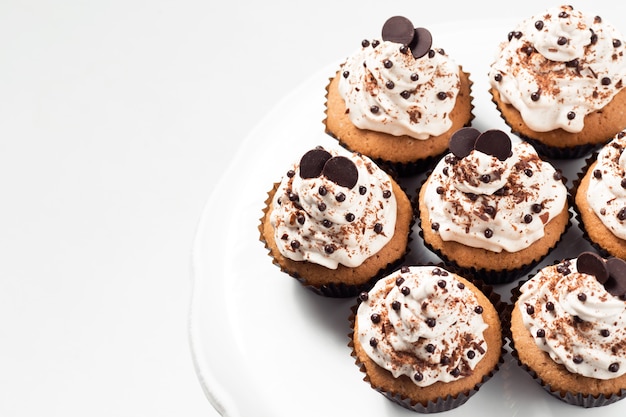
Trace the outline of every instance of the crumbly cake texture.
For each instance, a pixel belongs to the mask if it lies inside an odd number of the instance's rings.
[[[353,307],[353,313],[350,318],[352,328],[349,345],[356,364],[365,375],[364,380],[370,384],[372,388],[379,392],[389,399],[412,411],[427,413],[446,411],[460,406],[478,391],[480,387],[496,373],[502,360],[503,352],[503,340],[499,309],[503,310],[504,306],[499,297],[490,287],[478,282],[473,283],[455,274],[455,278],[466,286],[478,300],[479,304],[483,307],[482,316],[488,327],[483,334],[488,347],[487,352],[483,358],[478,364],[471,375],[449,382],[438,381],[429,386],[421,387],[412,382],[405,374],[396,379],[391,373],[374,362],[367,354],[361,345],[357,336],[359,331],[359,325],[356,315],[358,304]]]
[[[626,122],[626,114],[624,110],[626,106],[626,90],[622,90],[614,97],[612,101],[601,110],[592,113],[585,116],[585,128],[580,132],[576,133],[568,132],[562,129],[558,129],[546,132],[536,132],[529,128],[523,120],[520,113],[510,104],[503,103],[498,92],[491,88],[490,90],[495,104],[500,112],[502,118],[515,134],[530,142],[540,154],[546,157],[558,159],[566,159],[582,157],[588,154],[598,147],[606,143],[617,133],[623,129]]]
[[[274,229],[269,221],[272,210],[272,201],[279,184],[275,184],[273,188],[268,194],[259,227],[260,239],[265,245],[274,264],[278,266],[282,271],[297,279],[302,285],[321,295],[332,297],[350,297],[371,286],[375,280],[395,267],[403,261],[409,249],[409,243],[413,222],[413,211],[411,203],[407,195],[397,182],[392,179],[392,191],[397,201],[397,218],[393,238],[377,253],[363,262],[360,266],[351,268],[340,264],[336,269],[330,269],[315,263],[306,261],[293,261],[282,255],[278,249],[274,237]]]
[[[416,139],[406,135],[396,136],[371,130],[360,129],[353,125],[348,116],[345,104],[338,91],[340,72],[333,77],[327,87],[326,116],[324,121],[326,132],[338,140],[341,145],[349,149],[369,156],[384,166],[391,166],[395,171],[404,176],[425,170],[434,159],[444,153],[447,149],[449,140],[452,133],[462,127],[470,125],[474,117],[471,90],[472,83],[469,74],[461,70],[459,74],[461,83],[455,106],[450,114],[452,126],[448,131],[440,135],[431,137],[425,140]]]
[[[562,334],[575,335],[584,339],[608,339],[613,332],[623,331],[616,320],[623,320],[623,310],[621,315],[615,312],[615,307],[618,297],[623,302],[626,292],[626,263],[620,259],[607,260],[592,252],[584,252],[576,259],[557,261],[553,264],[537,271],[536,275],[519,283],[511,292],[511,303],[502,317],[506,336],[510,339],[511,352],[523,369],[550,394],[567,403],[587,408],[604,406],[623,399],[626,392],[626,373],[613,378],[596,378],[569,371],[566,366],[553,360],[548,352],[539,348],[535,339],[558,337]],[[560,306],[561,302],[572,302],[567,300],[568,294],[576,293],[577,289],[573,287],[588,278],[581,278],[581,273],[590,275],[592,280],[602,284],[609,294],[595,294],[600,290],[594,289],[593,284],[585,284],[587,289],[572,297],[577,299],[581,307],[570,305],[567,309]],[[556,328],[545,329],[539,328],[535,337],[524,322],[524,315],[531,317],[542,314],[547,316],[547,324],[551,321]],[[585,364],[585,353],[595,359],[596,352],[590,353],[584,348],[576,347],[576,342],[550,344],[558,349],[575,350],[582,353],[577,357],[567,356],[573,364]],[[593,322],[588,322],[588,330],[585,330],[585,320],[577,316],[571,316],[570,311],[587,311],[592,318],[603,312],[607,314],[604,326],[618,326],[610,331],[604,327]],[[521,288],[530,281],[536,281],[541,280],[527,290],[533,292],[545,287],[548,294],[540,292],[538,296],[523,298]],[[586,309],[584,302],[598,303],[597,309]],[[562,290],[563,283],[556,282],[565,278],[572,288]],[[608,367],[609,373],[617,372],[619,365],[615,364]],[[573,330],[557,330],[559,326],[571,326]],[[611,307],[603,307],[598,304],[612,302]],[[598,373],[597,365],[591,365],[590,369]],[[620,355],[619,350],[612,349],[613,354]],[[585,257],[584,271],[580,260]],[[591,337],[585,333],[590,331],[594,333]],[[565,294],[563,299],[559,298],[559,294]],[[603,349],[611,349],[609,344]],[[610,301],[611,295],[616,298]],[[589,341],[585,343],[597,343]]]

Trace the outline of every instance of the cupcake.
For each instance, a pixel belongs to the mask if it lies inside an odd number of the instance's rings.
[[[575,208],[579,225],[583,231],[585,238],[591,242],[603,256],[615,256],[626,260],[626,132],[622,131],[609,143],[587,161],[587,165],[582,171],[580,181],[575,186]]]
[[[524,369],[551,394],[568,403],[584,407],[593,407],[607,405],[623,398],[626,388],[626,284],[626,262],[618,258],[605,259],[592,252],[584,252],[574,259],[567,259],[542,269],[518,289],[518,294],[514,294],[510,327],[512,352]]]
[[[438,266],[403,266],[402,268],[379,280],[371,290],[360,294],[358,303],[351,318],[352,333],[349,345],[353,350],[352,355],[371,386],[391,400],[411,410],[421,412],[436,412],[448,410],[463,404],[498,370],[502,355],[502,330],[498,312],[499,298],[492,301],[476,286],[467,280]]]
[[[473,128],[462,128],[452,136],[449,144],[451,152],[439,161],[420,188],[417,205],[422,237],[426,246],[446,262],[460,268],[463,275],[475,276],[490,284],[510,282],[528,271],[554,248],[569,225],[568,192],[561,173],[539,157],[531,145],[519,140],[513,143],[507,134],[499,130],[488,130],[482,133]]]
[[[395,16],[385,22],[380,39],[362,40],[361,48],[343,62],[327,87],[326,117],[325,122],[326,132],[339,141],[344,147],[368,156],[385,167],[394,169],[399,175],[407,175],[424,170],[433,159],[446,151],[450,134],[464,126],[468,126],[473,118],[472,111],[471,81],[468,74],[447,55],[443,49],[432,49],[432,36],[426,28],[414,28],[412,23],[404,17]]]
[[[305,153],[300,160],[289,167],[281,182],[275,184],[268,196],[259,228],[261,241],[265,244],[275,264],[309,288],[322,295],[342,297],[353,296],[371,285],[374,280],[401,262],[408,251],[408,243],[413,223],[413,213],[411,203],[404,191],[395,181],[368,158],[341,148],[328,150],[318,147]]]
[[[605,143],[626,126],[626,114],[622,110],[626,103],[626,92],[623,88],[626,69],[625,43],[620,32],[597,16],[588,16],[570,6],[566,5],[550,9],[523,21],[508,34],[508,40],[500,44],[499,49],[489,71],[490,91],[504,121],[511,127],[512,131],[533,144],[541,155],[554,158],[577,158],[589,153],[595,148]]]

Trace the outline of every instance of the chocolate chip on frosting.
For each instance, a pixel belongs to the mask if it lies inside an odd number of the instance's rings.
[[[584,252],[578,256],[576,265],[578,272],[584,273],[595,276],[598,281],[603,284],[608,280],[609,276],[609,272],[606,264],[603,258],[596,254],[592,252]]]
[[[410,45],[414,58],[418,59],[429,53],[432,45],[432,35],[427,29],[423,28],[416,28],[413,43]]]
[[[332,156],[329,152],[319,148],[311,150],[304,154],[300,161],[300,176],[305,179],[318,177],[321,174],[325,164]]]
[[[469,155],[473,149],[495,157],[502,161],[506,160],[511,154],[512,145],[509,136],[503,131],[496,129],[491,129],[481,133],[476,129],[469,127],[458,129],[451,137],[449,143],[449,149],[456,157],[462,159]]]
[[[605,261],[609,272],[609,279],[604,284],[608,292],[615,296],[622,297],[626,296],[626,261],[619,258],[610,258]]]
[[[477,129],[469,127],[465,127],[458,130],[452,135],[449,141],[449,148],[452,153],[458,158],[463,158],[469,155],[474,148],[474,145],[480,133]]]
[[[331,181],[341,186],[351,189],[355,186],[358,180],[358,170],[352,161],[348,158],[341,156],[337,156],[329,159],[325,164],[323,168],[322,174],[326,176]]]
[[[414,34],[414,27],[411,21],[405,17],[401,16],[395,16],[388,19],[384,24],[382,30],[382,36],[383,40],[402,44],[409,45],[413,42]]]

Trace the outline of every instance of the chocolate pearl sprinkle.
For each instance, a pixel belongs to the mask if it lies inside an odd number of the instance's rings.
[[[440,226],[439,223],[435,222],[434,221],[431,225],[431,229],[435,231],[438,231]]]
[[[541,212],[542,209],[542,205],[537,203],[536,203],[531,206],[531,210],[535,213],[537,213]]]
[[[374,40],[372,43],[372,47],[375,48],[378,46],[379,46],[380,42],[379,40]]]
[[[378,113],[380,109],[379,108],[377,105],[372,105],[370,108],[371,113],[376,114]]]
[[[549,311],[554,311],[555,307],[553,302],[550,301],[546,303],[546,310]]]
[[[473,350],[469,350],[467,353],[467,357],[470,359],[474,359],[476,355],[474,351]]]
[[[524,172],[526,176],[531,177],[533,176],[533,171],[531,169],[527,168],[523,170],[525,171]]]
[[[388,59],[385,59],[383,62],[384,67],[388,69],[392,67],[393,67],[393,62]]]
[[[322,222],[323,226],[327,228],[330,228],[332,226],[332,222],[330,220],[326,219],[325,218]]]
[[[477,306],[474,308],[474,312],[478,314],[482,314],[484,310],[482,306]]]
[[[497,83],[498,82],[502,81],[503,77],[502,78],[502,74],[498,73],[496,75],[495,73],[494,79]]]
[[[397,286],[398,286],[402,285],[405,281],[404,277],[398,277],[395,282]]]
[[[400,94],[402,98],[406,99],[410,98],[411,93],[409,91],[405,90],[400,93]]]
[[[602,171],[598,169],[597,169],[595,170],[594,170],[593,174],[594,178],[599,179],[603,178],[602,177]]]
[[[383,198],[387,199],[391,197],[392,193],[390,190],[384,190],[383,193]]]
[[[608,370],[611,372],[615,372],[614,373],[619,371],[619,363],[613,363],[609,366]]]
[[[568,120],[573,120],[576,116],[575,112],[571,111],[567,113],[567,116]]]
[[[568,43],[568,39],[564,37],[559,37],[557,41],[557,44],[561,46],[566,45]]]
[[[526,214],[523,219],[524,221],[524,223],[528,224],[532,222],[533,218],[534,217],[530,214]]]
[[[604,337],[608,337],[610,335],[610,331],[607,329],[603,329],[600,331],[600,335]]]
[[[487,228],[484,232],[484,236],[487,238],[489,238],[493,237],[493,230],[489,228]]]
[[[377,313],[373,313],[370,317],[372,323],[376,324],[380,323],[381,319],[381,316]]]
[[[601,84],[605,86],[607,86],[611,84],[611,79],[608,77],[603,77],[601,80]]]
[[[401,308],[401,303],[399,301],[395,300],[391,303],[392,310],[399,311]]]
[[[385,84],[387,88],[391,90],[392,89],[396,86],[395,85],[393,81],[387,81],[386,84]]]
[[[327,193],[328,192],[326,188],[324,187],[326,186],[321,186],[318,188],[318,192],[321,196],[325,196]]]
[[[622,207],[617,214],[617,216],[618,220],[622,221],[626,220],[626,207]]]
[[[325,253],[330,254],[334,253],[335,250],[335,246],[331,244],[327,244],[329,245],[325,245],[324,248]]]
[[[532,93],[531,94],[531,100],[533,101],[537,101],[539,100],[541,95],[540,92],[541,91],[536,91]]]
[[[587,297],[585,293],[579,293],[577,296],[578,300],[582,302],[586,301]]]
[[[362,40],[361,45],[363,47],[367,47],[371,44],[370,43],[367,39],[363,39],[365,40]]]
[[[364,302],[368,300],[369,298],[369,294],[365,291],[364,291],[359,294],[358,299],[360,302]]]
[[[353,222],[355,219],[355,215],[352,213],[347,213],[345,217],[346,221],[351,222]]]
[[[378,342],[376,338],[372,337],[369,342],[370,346],[374,347],[375,348],[378,344]]]
[[[406,286],[402,287],[401,291],[403,295],[408,296],[410,293],[410,288]]]
[[[620,183],[621,187],[626,189],[626,178],[622,179]]]
[[[435,351],[435,347],[434,345],[430,343],[425,346],[425,350],[429,353],[434,353]]]
[[[288,178],[291,178],[295,176],[295,171],[291,169],[289,170],[288,170],[286,175],[287,175]]]
[[[367,191],[367,188],[364,186],[359,186],[359,193],[360,195],[364,195]]]
[[[441,289],[442,287],[442,289],[446,287],[447,283],[445,280],[438,280],[437,284]]]
[[[441,100],[445,100],[447,97],[447,93],[443,92],[438,92],[437,94],[437,98]]]
[[[544,22],[540,20],[537,20],[534,25],[537,30],[542,30],[544,26]]]
[[[300,246],[301,245],[299,241],[295,240],[291,241],[290,246],[293,248],[291,249],[297,250]]]
[[[538,329],[536,335],[540,338],[544,338],[545,336],[545,330],[543,329]]]
[[[403,273],[407,273],[410,272],[410,268],[407,266],[402,266],[400,270],[402,274]]]
[[[436,320],[433,318],[427,318],[426,321],[426,325],[427,323],[428,327],[432,328],[436,326]]]
[[[327,206],[325,203],[322,202],[318,204],[318,207],[319,211],[323,211],[322,212],[326,210]]]
[[[402,45],[399,49],[399,51],[403,54],[407,54],[409,50],[409,47],[406,45]]]
[[[383,225],[380,223],[376,223],[374,226],[374,232],[378,234],[382,233],[383,229]]]
[[[335,195],[335,199],[339,202],[342,202],[346,200],[346,195],[342,192],[340,192]]]
[[[480,178],[481,182],[485,183],[489,183],[491,180],[491,176],[488,174],[484,174],[480,176]]]
[[[582,356],[578,355],[574,355],[573,360],[573,361],[575,364],[579,364],[583,362],[583,360]]]
[[[461,373],[459,369],[457,368],[459,367],[455,367],[450,373],[453,377],[458,377],[460,374]]]
[[[613,47],[617,48],[621,46],[622,42],[618,39],[613,39],[613,42],[612,40]]]
[[[423,374],[421,372],[417,371],[414,375],[413,379],[414,378],[417,382],[418,380],[418,382],[423,380]]]
[[[533,306],[528,304],[526,306],[526,310],[527,314],[532,315],[533,315],[535,311]]]
[[[417,73],[413,73],[410,75],[410,79],[415,82],[419,80],[419,75]]]

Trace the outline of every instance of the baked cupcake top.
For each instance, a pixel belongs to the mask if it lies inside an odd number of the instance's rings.
[[[377,282],[368,293],[362,293],[357,311],[358,329],[358,340],[367,354],[373,361],[396,377],[406,375],[418,386],[428,386],[438,381],[450,382],[471,374],[488,349],[482,332],[489,327],[482,317],[483,309],[473,292],[452,274],[438,267],[430,266],[406,266]]]
[[[310,261],[334,270],[340,264],[349,267],[355,267],[377,252],[392,238],[395,228],[397,204],[390,177],[367,157],[340,149],[325,150],[320,146],[304,154],[300,160],[292,165],[280,183],[273,199],[270,220],[274,230],[277,247],[283,256],[295,261]]]
[[[604,225],[608,229],[617,237],[626,241],[626,131],[622,131],[610,142],[599,151],[594,170],[590,176],[589,185],[586,195],[587,201],[594,212]]]
[[[489,72],[491,87],[498,91],[503,102],[512,104],[520,113],[528,127],[539,132],[561,128],[569,132],[579,132],[583,129],[585,115],[602,108],[622,89],[626,70],[625,44],[620,32],[597,16],[588,16],[570,6],[563,5],[548,10],[523,21],[508,35],[508,41],[502,42]]]
[[[495,252],[516,252],[527,247],[544,236],[544,226],[562,211],[567,202],[567,189],[560,174],[553,166],[539,158],[532,145],[520,141],[513,144],[507,134],[499,130],[488,130],[482,134],[474,128],[463,128],[453,134],[449,144],[451,152],[437,164],[428,179],[424,196],[425,208],[429,213],[432,228],[437,231],[444,241],[455,241],[468,246],[486,249]]]
[[[524,324],[534,339],[538,348],[548,353],[555,362],[564,365],[570,372],[598,379],[613,379],[626,373],[626,355],[623,350],[626,345],[626,262],[617,258],[606,260],[591,252],[585,252],[575,259],[569,259],[544,268],[520,287],[521,294],[517,302]]]
[[[443,49],[431,49],[432,37],[426,28],[415,28],[409,20],[399,15],[388,19],[382,30],[382,39],[362,40],[361,48],[343,62],[339,83],[339,92],[345,102],[350,120],[358,128],[382,132],[397,136],[407,135],[417,139],[425,139],[445,133],[453,125],[449,115],[455,105],[460,87],[459,66],[450,59]]]

